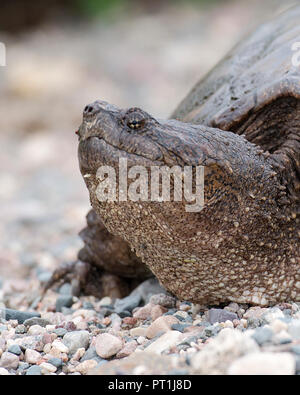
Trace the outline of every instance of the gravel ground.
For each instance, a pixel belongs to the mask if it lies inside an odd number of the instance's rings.
[[[244,34],[268,15],[283,6],[278,0],[253,1],[231,1],[201,9],[184,6],[164,9],[159,15],[130,15],[109,23],[97,22],[88,24],[47,25],[18,37],[0,35],[7,48],[7,67],[0,69],[0,99],[1,145],[0,202],[1,206],[0,239],[0,375],[13,374],[115,374],[295,374],[300,373],[300,305],[292,302],[264,308],[231,303],[227,306],[197,306],[185,301],[179,301],[164,292],[155,281],[146,281],[126,298],[117,301],[107,297],[100,300],[88,296],[72,297],[68,284],[50,291],[41,299],[41,286],[61,263],[75,260],[78,249],[83,245],[77,234],[85,224],[85,215],[89,208],[88,195],[78,169],[76,153],[77,141],[74,132],[80,123],[82,110],[85,104],[100,98],[125,107],[137,105],[159,117],[167,117],[196,81],[208,71]]]
[[[31,310],[25,311],[3,308],[0,329],[0,375],[17,374],[33,375],[126,374],[146,375],[151,374],[185,375],[198,374],[265,374],[292,375],[300,372],[300,303],[282,303],[269,308],[231,303],[222,308],[195,305],[187,301],[180,301],[165,293],[153,278],[144,282],[128,296],[114,301],[107,296],[98,301],[93,297],[75,297],[70,294],[71,287],[65,284],[56,292],[50,291],[42,301],[38,296],[33,302]]]

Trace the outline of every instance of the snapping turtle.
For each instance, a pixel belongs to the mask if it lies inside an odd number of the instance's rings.
[[[92,263],[109,271],[123,276],[145,278],[150,274],[142,262],[147,265],[166,289],[180,298],[198,303],[213,304],[230,301],[263,305],[288,300],[300,301],[299,201],[300,197],[300,66],[293,65],[292,43],[300,41],[300,7],[289,10],[261,27],[239,44],[203,79],[192,90],[173,113],[170,120],[158,120],[139,108],[124,110],[103,101],[97,101],[85,107],[81,126],[78,131],[79,139],[78,153],[81,172],[89,192],[93,209],[88,218],[88,226],[82,233],[86,245],[78,256],[81,260]],[[145,168],[149,177],[143,187],[150,187],[150,171],[153,167],[191,166],[194,170],[201,165],[204,169],[204,204],[198,212],[186,211],[186,200],[152,201],[141,194],[138,201],[127,200],[101,201],[99,197],[99,185],[103,182],[98,169],[108,165],[119,175],[120,157],[127,160],[128,169],[135,165]],[[170,177],[171,191],[175,190],[175,179]]]

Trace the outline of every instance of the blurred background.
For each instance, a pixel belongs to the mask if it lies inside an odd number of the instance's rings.
[[[299,1],[259,0],[62,0],[27,1],[23,0],[1,0],[0,13],[0,41],[6,46],[6,67],[0,67],[0,241],[0,294],[19,293],[22,298],[22,292],[32,285],[29,279],[34,278],[45,281],[53,269],[63,262],[74,260],[81,242],[77,234],[85,224],[85,215],[89,208],[88,194],[78,169],[77,158],[77,139],[74,132],[81,122],[82,109],[88,103],[98,99],[106,100],[122,107],[139,106],[157,117],[167,117],[197,81],[226,54],[234,44],[261,22]],[[11,306],[19,303],[10,300]]]

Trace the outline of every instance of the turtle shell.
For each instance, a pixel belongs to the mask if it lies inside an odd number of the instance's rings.
[[[288,196],[299,203],[300,195],[300,65],[300,6],[290,9],[261,26],[239,44],[206,76],[195,86],[170,117],[186,122],[207,125],[244,135],[248,140],[258,145],[273,156],[275,162],[282,171],[282,179],[288,191]]]

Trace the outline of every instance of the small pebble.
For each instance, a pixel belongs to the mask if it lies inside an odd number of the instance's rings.
[[[212,324],[219,322],[224,322],[228,320],[232,321],[239,318],[238,317],[237,314],[226,310],[224,309],[219,309],[213,308],[208,311],[208,321]]]
[[[17,320],[19,324],[23,324],[27,319],[34,317],[39,317],[41,316],[40,313],[34,312],[27,312],[10,309],[4,309],[1,314],[1,310],[0,312],[0,317],[2,313],[6,320]]]
[[[64,308],[68,308],[72,306],[73,302],[73,296],[69,295],[61,295],[57,298],[56,303],[56,310],[57,312],[61,312],[63,309]]]
[[[7,351],[14,354],[19,356],[20,354],[21,356],[22,351],[19,345],[15,344],[14,344],[10,346],[9,346]]]
[[[75,367],[74,371],[77,372],[81,373],[81,374],[85,375],[90,371],[98,365],[97,361],[90,359],[91,360],[87,360],[80,363]]]
[[[0,366],[9,370],[12,369],[17,369],[17,368],[19,364],[19,357],[16,355],[12,353],[8,352],[3,352],[1,357],[0,360]]]
[[[48,361],[47,362],[53,365],[57,368],[60,368],[63,364],[63,362],[61,358],[56,358],[55,357],[48,359]]]
[[[33,325],[29,327],[27,332],[29,336],[30,335],[34,336],[38,335],[41,335],[45,333],[46,333],[46,329],[43,327],[39,325]]]
[[[123,345],[121,340],[117,337],[107,333],[104,333],[97,336],[95,342],[95,346],[97,354],[102,358],[106,359],[116,354],[122,349]]]
[[[34,325],[37,325],[41,327],[45,327],[50,324],[51,324],[50,321],[39,317],[35,317],[27,319],[26,319],[23,324],[24,325],[28,327],[30,327]]]
[[[294,357],[288,353],[282,353],[260,352],[258,353],[251,353],[235,360],[228,368],[228,374],[231,375],[291,375],[295,374],[295,368],[296,366]]]
[[[64,344],[68,349],[71,354],[75,353],[77,349],[82,348],[83,348],[87,349],[89,344],[89,332],[85,330],[81,330],[79,331],[69,332],[64,335],[63,340],[62,340]]]
[[[50,363],[46,362],[42,362],[39,366],[41,370],[42,374],[46,374],[55,373],[57,369],[58,368]]]
[[[147,329],[146,334],[146,338],[150,339],[154,338],[158,333],[164,331],[168,331],[171,327],[172,325],[177,324],[178,324],[178,319],[175,317],[170,315],[166,315],[158,318],[154,321],[152,323]]]
[[[144,337],[146,336],[147,328],[148,327],[136,327],[131,329],[130,330],[130,335],[134,337],[144,336]]]
[[[141,295],[138,293],[133,291],[131,294],[126,297],[122,299],[117,299],[115,302],[114,307],[117,314],[127,311],[131,312],[132,310],[140,304],[141,300]]]
[[[36,365],[32,365],[34,366],[29,367],[27,371],[26,370],[26,375],[42,375],[42,371],[40,366]]]
[[[9,375],[10,375],[9,371],[7,369],[0,367],[0,376]]]
[[[262,345],[266,343],[271,342],[273,336],[273,332],[271,328],[265,327],[260,327],[256,329],[252,336],[253,339],[260,345]]]
[[[63,328],[57,328],[52,331],[57,335],[57,336],[62,337],[68,332],[67,329]]]
[[[176,299],[174,297],[167,295],[163,293],[159,293],[161,294],[156,294],[151,296],[150,301],[151,304],[158,305],[168,308],[172,308],[175,307],[176,303]]]
[[[25,361],[30,364],[36,364],[42,360],[42,355],[38,352],[34,350],[30,349],[26,349],[25,352]]]

